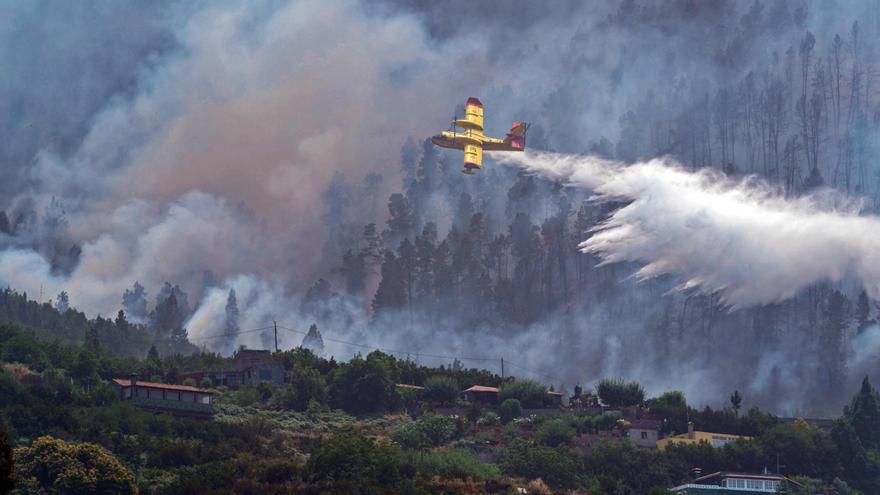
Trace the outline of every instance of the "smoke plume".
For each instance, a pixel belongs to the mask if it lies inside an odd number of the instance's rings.
[[[39,0],[0,6],[0,173],[0,283],[45,301],[67,290],[71,305],[91,316],[116,314],[123,291],[139,280],[151,304],[165,282],[182,286],[195,310],[185,327],[198,346],[228,354],[237,344],[272,347],[264,331],[220,339],[228,290],[238,294],[241,330],[262,329],[274,321],[301,332],[319,320],[328,354],[341,358],[378,346],[432,365],[450,365],[450,356],[500,372],[500,356],[512,367],[507,372],[551,382],[587,385],[610,374],[642,381],[651,393],[679,387],[695,402],[718,404],[736,387],[753,403],[784,410],[837,400],[815,386],[830,354],[818,342],[823,299],[780,309],[766,303],[785,301],[821,280],[863,286],[873,299],[878,297],[876,218],[862,213],[860,203],[824,190],[802,195],[803,177],[814,173],[846,195],[859,190],[868,212],[880,204],[877,182],[877,103],[870,77],[877,62],[880,11],[874,1],[676,2],[657,0],[594,2],[558,0],[536,3],[386,0],[380,1],[257,0],[249,3],[97,2],[86,4]],[[571,247],[570,229],[577,219],[591,226],[600,208],[581,207],[589,189],[600,200],[622,203],[597,230],[576,234],[606,265],[595,270],[592,254],[545,258],[549,278],[528,282],[547,298],[523,295],[517,304],[542,307],[514,322],[461,310],[475,301],[437,301],[437,307],[390,311],[376,321],[368,310],[381,266],[371,265],[364,294],[345,295],[339,267],[345,251],[363,249],[363,228],[373,222],[378,236],[387,227],[389,193],[401,192],[417,211],[410,239],[429,221],[437,225],[437,239],[461,237],[479,212],[489,240],[499,240],[496,288],[511,282],[521,255],[501,252],[517,218],[518,232],[544,248]],[[486,107],[486,133],[501,136],[513,120],[532,122],[527,146],[577,155],[530,154],[508,158],[542,176],[580,186],[560,191],[553,182],[519,177],[513,168],[491,166],[467,180],[457,171],[460,155],[442,152],[427,160],[413,144],[447,127],[456,106],[469,96],[479,96]],[[330,280],[337,295],[306,311],[300,302],[319,277]],[[762,173],[773,182],[729,178],[710,170],[729,166],[743,173]],[[716,294],[735,309],[721,314],[696,292]],[[849,361],[850,380],[871,367],[858,352]],[[872,350],[878,334],[872,329],[847,342]],[[730,344],[721,356],[699,343],[722,338]],[[281,328],[280,345],[299,344],[302,334]],[[381,249],[396,251],[402,235],[382,240]],[[588,152],[634,165],[584,157]],[[753,345],[771,333],[778,344]],[[743,362],[758,372],[743,378]]]

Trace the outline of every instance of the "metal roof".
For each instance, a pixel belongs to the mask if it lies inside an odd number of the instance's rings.
[[[475,385],[463,391],[463,392],[476,392],[495,393],[499,393],[500,389],[496,387],[491,387],[485,386]]]
[[[211,394],[214,392],[196,387],[184,385],[175,385],[135,380],[135,386],[147,388],[152,388],[170,390],[188,392],[193,392],[207,394]],[[114,378],[113,381],[118,385],[124,387],[131,387],[131,380],[126,378],[127,379]]]
[[[426,387],[408,384],[396,384],[395,386],[398,388],[416,390],[424,390],[425,388]]]

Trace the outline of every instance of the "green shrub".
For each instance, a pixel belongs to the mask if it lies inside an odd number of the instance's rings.
[[[92,389],[90,393],[93,403],[100,406],[108,405],[118,401],[119,397],[119,393],[115,387],[106,382],[100,382]]]
[[[488,411],[483,417],[479,419],[477,423],[480,425],[490,426],[494,426],[500,424],[500,420],[499,415],[492,411]]]
[[[321,444],[308,461],[306,465],[306,481],[310,487],[308,493],[410,493],[414,491],[409,481],[401,474],[402,457],[399,449],[395,446],[375,442],[357,433],[348,432],[335,435]]]
[[[320,404],[326,404],[328,397],[328,387],[324,378],[316,368],[297,367],[290,372],[290,383],[285,386],[275,397],[275,404],[281,407],[298,411],[304,411],[308,408],[310,401],[315,401]]]
[[[530,380],[517,380],[504,383],[501,387],[499,398],[501,402],[511,398],[519,400],[522,406],[528,408],[537,408],[542,407],[547,399],[547,390],[545,386],[537,382]]]
[[[22,481],[20,487],[26,493],[99,493],[132,494],[137,492],[134,482],[134,475],[115,457],[103,447],[89,443],[74,444],[48,436],[36,438],[30,446],[15,449],[15,464],[18,478]]]
[[[391,409],[396,405],[397,397],[395,384],[399,376],[399,370],[393,357],[378,351],[373,351],[364,358],[357,355],[348,362],[341,365],[332,372],[331,385],[331,395],[334,406],[353,414],[359,414],[380,413]]]
[[[519,400],[514,398],[510,398],[503,401],[499,406],[498,410],[502,423],[508,423],[522,414],[522,408]]]
[[[259,393],[255,387],[249,386],[242,386],[237,390],[230,394],[232,401],[237,405],[246,407],[255,404],[259,399]]]
[[[409,450],[422,450],[431,447],[431,442],[423,431],[413,422],[398,426],[389,434],[392,440],[403,448]]]
[[[196,387],[197,383],[195,379],[193,378],[186,378],[183,382],[182,384],[186,386]]]
[[[521,436],[521,430],[520,426],[515,423],[509,423],[503,428],[502,432],[502,436],[508,443],[512,442]]]
[[[424,395],[425,399],[432,400],[440,403],[446,405],[454,403],[458,395],[460,390],[458,382],[454,379],[450,377],[440,375],[436,375],[427,379],[424,383],[425,390]]]
[[[473,424],[476,424],[480,418],[482,414],[482,412],[478,404],[474,403],[469,404],[466,415],[468,421]]]
[[[574,437],[576,432],[572,426],[562,419],[557,418],[545,422],[537,431],[534,438],[537,443],[551,447],[557,447],[561,445],[568,445]]]
[[[474,442],[478,444],[486,444],[491,443],[494,439],[494,435],[489,431],[485,431],[479,432],[474,436]]]
[[[570,449],[556,448],[534,445],[522,439],[518,439],[507,449],[502,453],[499,464],[502,473],[512,476],[517,476],[529,479],[535,479],[540,478],[556,489],[574,488],[578,483],[576,456]]]
[[[210,378],[206,376],[201,381],[199,385],[202,388],[209,388],[213,386],[213,382]]]
[[[409,455],[409,461],[418,472],[429,477],[436,476],[443,478],[454,478],[465,479],[469,478],[476,481],[483,481],[489,479],[496,479],[500,476],[500,472],[496,465],[483,463],[475,454],[467,450],[459,449],[441,450],[417,454],[413,453]]]
[[[259,476],[259,480],[266,483],[281,484],[294,480],[298,478],[301,470],[298,464],[289,460],[274,460],[263,463],[261,471]]]
[[[606,378],[601,381],[597,388],[599,396],[603,403],[612,407],[625,407],[643,404],[645,393],[641,385],[636,382],[627,382],[620,378],[610,379]]]
[[[392,439],[403,447],[409,449],[422,449],[431,446],[435,447],[445,445],[454,439],[457,435],[458,430],[454,419],[443,416],[431,414],[424,414],[415,421],[400,426],[392,432]]]

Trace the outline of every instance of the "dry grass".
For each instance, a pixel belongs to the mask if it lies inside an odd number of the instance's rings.
[[[530,495],[553,495],[554,492],[539,478],[531,481],[527,485],[527,490]]]
[[[26,366],[22,364],[18,363],[2,363],[3,370],[9,373],[20,383],[29,379],[35,376],[37,374],[32,371]]]

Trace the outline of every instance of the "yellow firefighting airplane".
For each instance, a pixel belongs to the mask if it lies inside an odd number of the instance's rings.
[[[519,122],[513,123],[504,140],[483,135],[483,106],[479,99],[470,96],[467,101],[465,107],[465,114],[463,119],[454,119],[453,126],[462,128],[464,132],[444,131],[432,137],[432,142],[436,145],[441,147],[462,150],[464,155],[464,167],[462,172],[469,175],[475,175],[473,169],[482,169],[482,151],[525,151],[525,134],[530,124]]]

